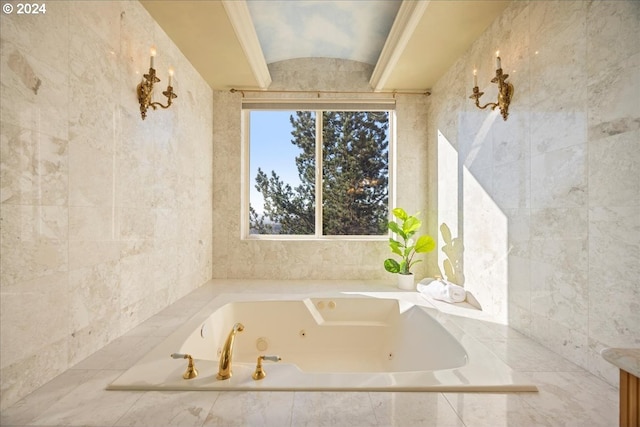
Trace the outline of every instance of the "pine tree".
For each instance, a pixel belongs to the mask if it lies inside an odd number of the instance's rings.
[[[388,193],[388,112],[345,112],[325,111],[323,115],[323,152],[322,169],[323,235],[379,235],[387,232]],[[302,150],[295,160],[301,184],[294,188],[284,183],[273,170],[269,176],[259,168],[256,178],[256,188],[264,197],[264,218],[260,216],[250,207],[250,222],[252,231],[261,234],[271,233],[290,234],[315,234],[315,117],[312,112],[299,111],[289,118],[293,129],[291,142]],[[265,217],[274,224],[265,223]]]

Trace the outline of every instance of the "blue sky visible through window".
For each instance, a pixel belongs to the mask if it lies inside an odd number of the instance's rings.
[[[294,188],[301,183],[296,166],[295,157],[301,152],[300,148],[291,143],[292,137],[291,133],[292,127],[289,119],[291,115],[295,115],[294,111],[261,111],[250,111],[250,203],[259,215],[263,214],[263,196],[255,189],[255,180],[259,166],[269,177],[274,170],[283,181]]]

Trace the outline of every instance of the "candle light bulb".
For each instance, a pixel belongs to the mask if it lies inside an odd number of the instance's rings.
[[[168,73],[169,73],[168,86],[172,86],[172,80],[174,73],[174,72],[173,68],[169,68]]]
[[[150,50],[150,68],[154,68],[154,60],[156,53],[156,49],[153,47],[151,47]]]
[[[496,69],[501,69],[501,60],[499,55],[499,51],[500,50],[496,51]]]
[[[476,87],[478,86],[477,79],[477,69],[474,69],[473,72],[473,79],[474,87]]]

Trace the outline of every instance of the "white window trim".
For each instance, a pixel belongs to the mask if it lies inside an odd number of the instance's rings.
[[[250,234],[249,208],[250,202],[250,186],[252,181],[250,175],[250,122],[249,118],[251,110],[271,110],[316,111],[316,182],[322,182],[322,121],[317,119],[318,113],[329,110],[340,111],[389,111],[388,181],[388,214],[390,219],[392,210],[395,205],[396,185],[396,150],[397,142],[395,100],[391,103],[389,99],[377,100],[373,103],[369,100],[352,100],[342,101],[333,99],[329,100],[278,100],[258,98],[243,100],[241,123],[241,194],[240,225],[241,240],[315,241],[388,241],[389,233],[374,236],[368,235],[321,235],[322,217],[322,191],[316,191],[315,198],[316,213],[315,218],[315,234],[311,235],[263,234]]]

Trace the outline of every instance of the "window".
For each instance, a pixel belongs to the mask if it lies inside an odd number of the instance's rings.
[[[389,207],[389,157],[393,111],[389,104],[377,108],[355,109],[353,105],[332,104],[330,108],[300,108],[306,106],[297,104],[292,109],[290,105],[259,104],[250,106],[244,104],[248,140],[248,177],[245,192],[248,200],[245,219],[249,236],[274,235],[326,237],[331,236],[388,236],[387,226]]]

